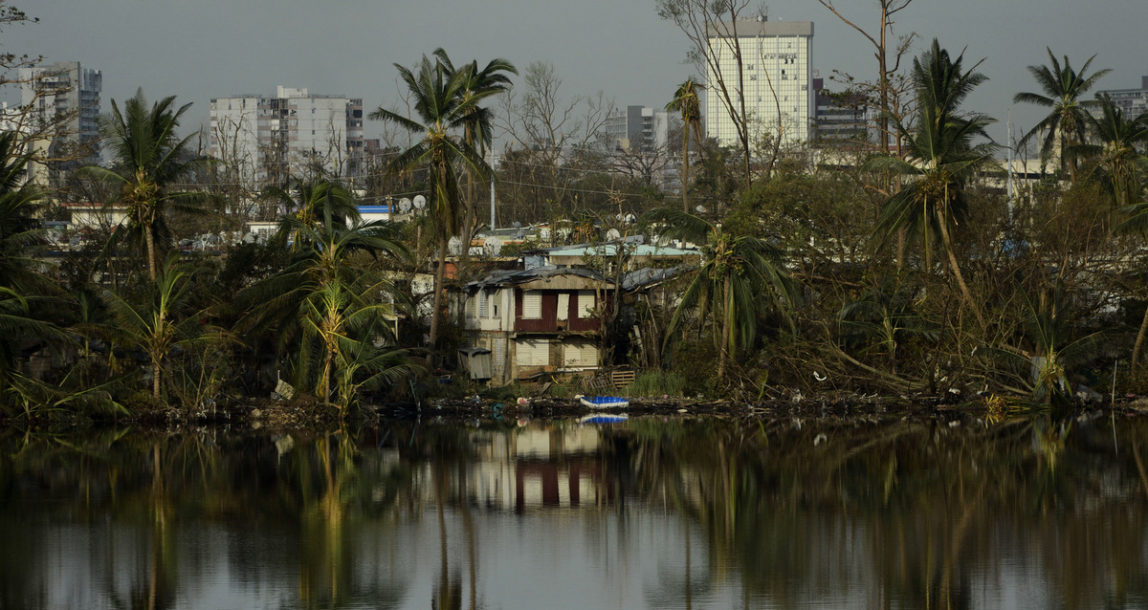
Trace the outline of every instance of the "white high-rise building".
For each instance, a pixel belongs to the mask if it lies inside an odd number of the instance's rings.
[[[72,61],[19,69],[21,97],[20,116],[18,130],[41,143],[47,142],[49,156],[57,160],[52,162],[47,173],[37,173],[35,180],[41,183],[49,179],[53,181],[60,179],[62,173],[83,165],[99,163],[100,121],[100,96],[102,88],[102,73],[98,70],[84,69],[79,62]]]
[[[739,87],[738,70],[734,41],[740,46],[745,103],[751,146],[756,149],[768,138],[780,137],[783,145],[809,141],[814,109],[814,92],[811,85],[813,22],[768,21],[764,20],[737,21],[735,28],[729,22],[709,29],[709,47],[711,54],[707,73],[706,108],[706,135],[717,139],[722,146],[736,146],[740,144],[736,127],[720,97],[720,91],[715,83],[721,78],[730,94],[730,99],[737,108]]]
[[[251,95],[212,99],[210,107],[211,155],[217,158],[246,185],[259,186],[267,182],[282,184],[288,177],[311,179],[321,173],[341,177],[357,176],[361,172],[363,156],[363,107],[361,98],[312,95],[307,90],[278,86],[274,97]]]
[[[667,144],[668,128],[668,113],[663,110],[636,105],[631,105],[620,111],[616,111],[605,119],[603,131],[609,139],[607,144],[618,150],[635,150],[648,153],[664,150]]]
[[[1099,91],[1098,95],[1108,95],[1115,106],[1123,111],[1125,119],[1131,120],[1148,111],[1148,75],[1142,77],[1141,87],[1137,89],[1116,89]]]

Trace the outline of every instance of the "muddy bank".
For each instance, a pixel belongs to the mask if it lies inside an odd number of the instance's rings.
[[[6,422],[2,425],[47,432],[74,432],[78,429],[124,426],[170,432],[199,427],[219,427],[281,432],[317,434],[348,427],[357,428],[384,425],[388,421],[465,421],[471,424],[520,422],[524,420],[579,418],[592,413],[624,414],[632,418],[685,416],[757,418],[767,421],[790,419],[844,423],[908,418],[935,421],[953,425],[998,419],[1009,414],[1049,410],[1018,402],[1001,404],[983,396],[961,401],[954,396],[921,396],[890,397],[852,396],[845,398],[834,396],[747,402],[712,399],[634,398],[623,408],[590,409],[574,398],[539,397],[509,401],[473,398],[457,400],[433,399],[420,403],[400,403],[362,406],[345,416],[332,406],[308,400],[289,401],[268,399],[240,401],[216,408],[191,412],[174,408],[149,409],[124,417],[105,419],[55,412],[27,420]],[[1123,396],[1114,401],[1066,406],[1052,411],[1067,417],[1089,417],[1112,413],[1119,416],[1148,416],[1148,397]]]

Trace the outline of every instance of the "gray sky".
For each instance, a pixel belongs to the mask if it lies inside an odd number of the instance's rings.
[[[44,55],[47,61],[76,60],[104,72],[104,110],[142,87],[149,100],[168,95],[194,103],[184,124],[189,128],[207,120],[209,99],[243,93],[273,94],[276,84],[309,88],[312,93],[362,97],[367,110],[396,102],[399,89],[393,62],[409,66],[441,45],[456,62],[504,57],[522,69],[535,59],[554,63],[565,96],[602,92],[617,104],[664,105],[673,90],[694,68],[682,63],[689,43],[674,26],[657,18],[654,0],[502,0],[495,2],[441,0],[7,0],[42,23],[10,28],[0,33],[3,51]],[[1099,88],[1138,88],[1142,74],[1148,74],[1147,0],[916,0],[902,15],[897,31],[919,33],[918,54],[934,36],[953,53],[967,46],[966,58],[985,60],[980,69],[991,79],[969,99],[969,107],[1001,119],[992,134],[1001,142],[1013,94],[1036,87],[1024,66],[1047,63],[1046,46],[1059,56],[1067,54],[1076,66],[1095,53],[1094,66],[1114,69],[1100,83]],[[869,44],[813,0],[769,0],[770,19],[814,21],[814,67],[827,77],[836,68],[869,79],[876,70]],[[874,23],[876,0],[837,0],[837,4],[863,21]],[[1012,110],[1015,131],[1029,128],[1041,114],[1023,105]],[[368,137],[380,131],[378,125],[367,122]]]

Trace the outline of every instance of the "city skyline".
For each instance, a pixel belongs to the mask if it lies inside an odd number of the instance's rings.
[[[504,57],[522,69],[535,60],[554,64],[564,98],[601,92],[619,108],[635,104],[660,107],[687,76],[702,77],[693,65],[683,64],[689,42],[673,25],[658,18],[653,0],[523,3],[516,0],[478,8],[447,0],[387,6],[360,0],[331,3],[255,0],[237,5],[216,0],[178,3],[173,1],[99,0],[78,4],[60,0],[13,5],[42,21],[4,29],[4,52],[43,54],[45,62],[76,61],[104,72],[104,111],[142,89],[150,100],[174,94],[181,103],[193,102],[183,127],[189,130],[208,123],[209,99],[247,93],[269,93],[280,83],[335,95],[362,98],[365,110],[398,104],[401,90],[393,63],[407,66],[442,46],[456,62]],[[991,78],[969,100],[967,108],[992,115],[1000,121],[989,133],[1002,142],[1011,109],[1014,136],[1024,132],[1041,117],[1041,109],[1011,103],[1013,94],[1037,87],[1025,66],[1047,63],[1046,45],[1078,66],[1095,53],[1093,68],[1113,68],[1096,89],[1133,89],[1148,70],[1148,50],[1136,33],[1148,10],[1142,0],[1107,0],[1089,5],[1064,1],[1020,0],[1004,3],[982,0],[954,4],[917,0],[902,13],[897,33],[915,32],[919,38],[911,54],[916,56],[932,38],[972,61],[985,60],[977,69]],[[869,43],[813,0],[784,0],[769,3],[770,20],[814,21],[812,68],[826,80],[838,69],[866,79],[876,70]],[[876,20],[875,2],[847,12],[865,25]],[[383,125],[367,120],[364,136],[375,137]]]

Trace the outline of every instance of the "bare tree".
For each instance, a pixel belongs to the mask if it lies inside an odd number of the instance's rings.
[[[571,191],[581,165],[597,157],[602,129],[613,106],[600,92],[594,96],[577,96],[565,101],[560,92],[562,81],[557,75],[553,65],[545,62],[533,62],[525,69],[522,86],[503,98],[503,114],[500,125],[512,142],[510,152],[516,152],[516,163],[529,169],[531,180],[547,190],[540,201],[548,201],[552,211],[570,212],[578,207],[577,198]]]
[[[254,158],[256,153],[245,141],[257,141],[257,136],[251,125],[247,124],[244,114],[238,120],[228,117],[221,117],[211,129],[210,138],[213,143],[216,162],[212,163],[209,170],[215,182],[215,187],[231,207],[231,211],[237,213],[244,224],[255,216],[257,195],[260,188],[257,172],[258,159]]]
[[[700,66],[704,66],[711,77],[706,86],[716,93],[719,101],[731,120],[736,130],[743,157],[743,168],[747,186],[751,181],[751,151],[750,118],[747,112],[744,90],[744,58],[738,34],[738,24],[742,14],[750,4],[750,0],[656,0],[657,11],[661,18],[675,23],[690,41],[692,46],[688,57]],[[728,84],[719,62],[719,58],[723,49],[731,53],[737,66],[736,83]]]
[[[54,96],[66,94],[76,83],[68,85],[37,70],[43,57],[2,51],[0,55],[0,85],[15,86],[21,89],[19,106],[10,107],[5,103],[0,113],[0,129],[20,134],[15,146],[9,150],[9,154],[29,157],[26,169],[28,178],[43,186],[62,187],[66,179],[60,172],[47,170],[91,160],[97,155],[98,138],[82,139],[71,125],[79,110],[63,112],[56,108]],[[28,16],[23,10],[7,4],[7,0],[0,0],[0,30],[13,26],[39,23],[39,18]]]
[[[842,21],[866,38],[874,48],[874,56],[878,64],[878,72],[875,87],[880,111],[877,118],[878,133],[881,138],[883,150],[887,150],[891,137],[897,148],[899,157],[901,152],[901,141],[899,135],[891,132],[889,119],[897,112],[904,112],[892,104],[893,99],[901,99],[895,92],[898,88],[894,86],[894,75],[899,71],[901,61],[909,49],[915,36],[913,33],[899,38],[894,37],[893,27],[895,24],[894,17],[909,6],[913,0],[876,0],[879,8],[879,17],[875,31],[868,31],[859,25],[856,20],[848,17],[835,5],[834,0],[817,0],[821,4]]]
[[[611,164],[613,171],[638,181],[642,186],[660,190],[664,188],[664,177],[669,164],[670,150],[668,144],[664,143],[650,146],[645,146],[631,142],[628,146],[617,148],[611,156]],[[611,193],[610,201],[616,205],[621,204],[617,193]]]

